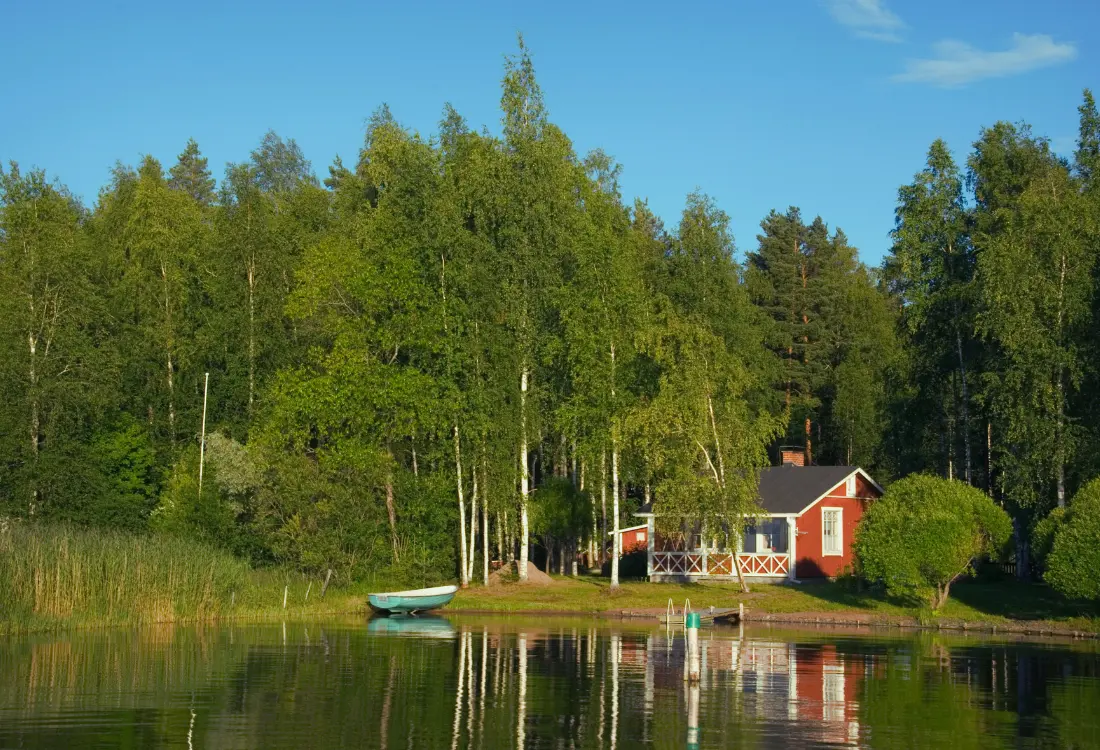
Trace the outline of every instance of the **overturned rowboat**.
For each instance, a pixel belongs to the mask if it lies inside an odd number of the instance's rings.
[[[391,613],[411,613],[427,611],[441,608],[448,604],[454,597],[458,589],[455,585],[437,587],[405,591],[368,594],[369,607],[376,612]]]

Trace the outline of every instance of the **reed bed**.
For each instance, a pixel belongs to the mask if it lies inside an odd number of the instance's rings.
[[[160,535],[137,535],[114,531],[66,526],[16,523],[0,526],[0,631],[103,624],[162,622],[214,618],[227,612],[236,593],[248,584],[249,566],[231,555],[195,541]]]

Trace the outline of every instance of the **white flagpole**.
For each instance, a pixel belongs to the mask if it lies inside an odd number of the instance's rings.
[[[207,406],[207,399],[209,376],[207,371],[204,381],[204,393],[202,419],[200,446],[200,462],[198,486],[200,501],[203,479],[204,456],[205,450],[205,426]]]

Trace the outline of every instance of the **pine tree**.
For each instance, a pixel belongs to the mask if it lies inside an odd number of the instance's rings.
[[[189,139],[183,152],[179,155],[177,163],[169,171],[168,187],[185,193],[202,206],[207,207],[213,204],[215,197],[215,182],[208,167],[208,159],[202,156],[197,143],[194,139]]]
[[[1097,110],[1095,99],[1090,89],[1085,89],[1083,93],[1083,101],[1078,110],[1080,119],[1079,124],[1079,134],[1074,161],[1074,171],[1084,186],[1086,191],[1093,192],[1100,191],[1100,114]]]

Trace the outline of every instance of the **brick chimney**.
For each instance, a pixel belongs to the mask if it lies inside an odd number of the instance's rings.
[[[805,453],[804,449],[798,448],[781,448],[781,465],[805,466]]]

